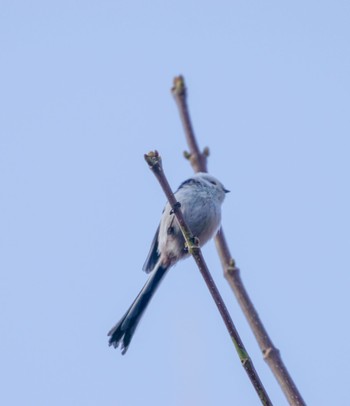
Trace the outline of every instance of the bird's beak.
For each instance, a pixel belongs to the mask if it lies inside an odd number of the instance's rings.
[[[226,193],[230,193],[230,190],[224,189],[225,194]]]

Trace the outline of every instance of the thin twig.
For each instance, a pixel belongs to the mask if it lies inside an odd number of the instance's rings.
[[[161,159],[157,151],[153,151],[145,155],[145,159],[154,174],[159,182],[164,192],[175,215],[185,239],[187,247],[189,251],[195,260],[199,269],[216,304],[234,344],[241,362],[253,385],[263,405],[272,405],[267,393],[264,388],[251,360],[236,329],[220,294],[212,278],[201,252],[198,241],[192,233],[185,221],[181,211],[181,206],[177,201],[164,174]]]
[[[240,269],[236,267],[235,262],[229,250],[224,234],[222,227],[215,238],[216,245],[221,261],[225,277],[233,290],[239,304],[248,321],[263,354],[265,360],[269,366],[280,385],[289,403],[296,406],[303,406],[305,403],[302,397],[282,360],[279,350],[275,347],[260,319],[258,314],[244,286],[240,276]],[[189,151],[186,155],[190,157],[190,161],[195,172],[207,172],[207,164],[208,148],[202,153],[199,149],[194,133],[190,118],[187,102],[187,92],[183,76],[179,76],[174,79],[172,92],[179,110],[180,115],[184,128]]]
[[[195,172],[207,172],[207,157],[209,154],[209,150],[206,148],[201,154],[193,131],[193,129],[187,105],[184,101],[186,98],[186,90],[184,81],[182,76],[174,78],[174,85],[172,89],[173,94],[176,95],[175,100],[178,106],[178,107],[186,138],[190,151],[189,153],[185,153],[185,157],[190,160]]]

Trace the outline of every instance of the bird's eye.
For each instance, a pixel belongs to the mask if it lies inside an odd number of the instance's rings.
[[[211,184],[216,185],[216,182],[214,181],[210,181]]]

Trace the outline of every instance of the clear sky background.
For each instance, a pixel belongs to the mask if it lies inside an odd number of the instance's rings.
[[[170,89],[174,75],[183,74],[187,81],[191,114],[200,146],[210,146],[209,170],[231,190],[223,206],[223,225],[233,254],[242,272],[242,277],[262,319],[308,405],[349,405],[350,324],[349,319],[350,195],[349,191],[350,1],[168,1],[28,1],[2,0],[0,10],[1,63],[0,68],[0,404],[8,406],[179,405],[260,405],[238,358],[226,330],[192,259],[180,263],[168,275],[146,313],[125,356],[107,345],[107,332],[123,314],[147,279],[141,269],[156,228],[165,199],[142,154],[156,148],[162,154],[166,173],[174,189],[193,172],[181,155],[187,146]],[[203,252],[244,342],[275,405],[287,405],[224,278],[212,241]]]

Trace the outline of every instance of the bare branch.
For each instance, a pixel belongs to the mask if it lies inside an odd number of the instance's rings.
[[[229,250],[224,234],[222,227],[215,238],[216,245],[221,261],[225,276],[233,291],[242,310],[245,315],[263,354],[265,360],[269,366],[280,385],[287,399],[291,405],[300,406],[305,405],[304,401],[280,356],[280,352],[274,345],[261,321],[257,312],[244,286],[240,276],[240,270],[236,267],[235,262]],[[186,88],[183,76],[179,76],[174,78],[174,85],[172,90],[184,128],[189,150],[188,155],[194,172],[203,172],[207,171],[207,164],[208,148],[201,153],[192,127],[187,104]]]
[[[207,157],[209,154],[209,149],[207,148],[201,153],[198,146],[193,130],[188,109],[186,101],[187,97],[187,91],[183,77],[179,76],[174,79],[174,84],[171,90],[173,94],[178,107],[180,113],[180,117],[184,128],[186,138],[190,151],[184,153],[185,157],[190,160],[195,172],[207,172]]]
[[[166,196],[179,224],[187,245],[189,251],[195,260],[200,271],[215,302],[233,342],[241,362],[253,385],[263,405],[272,405],[267,393],[266,392],[236,329],[220,294],[212,278],[204,259],[196,237],[192,234],[183,217],[180,206],[175,197],[165,176],[162,166],[161,158],[156,150],[145,155],[145,159],[159,182]]]

